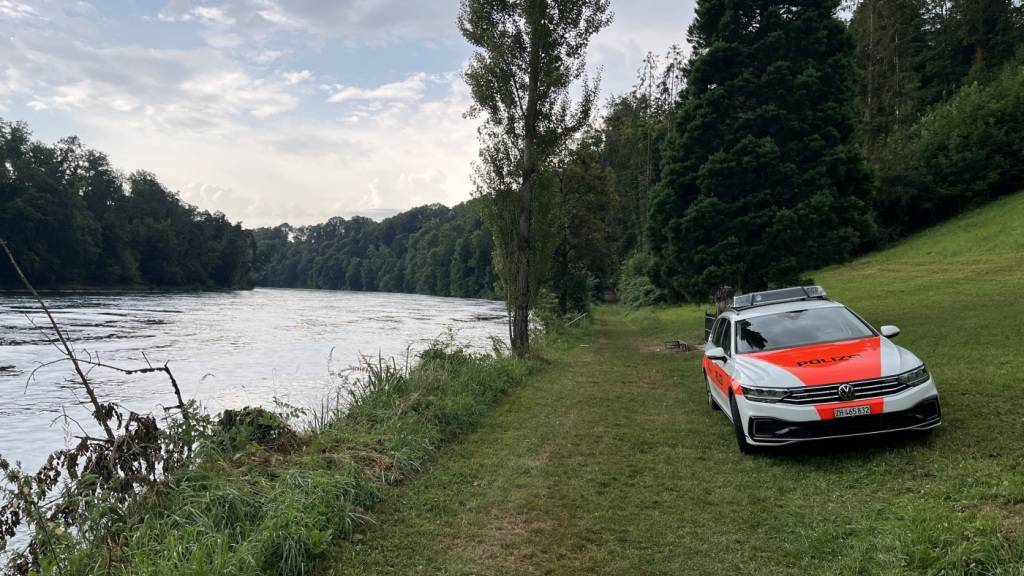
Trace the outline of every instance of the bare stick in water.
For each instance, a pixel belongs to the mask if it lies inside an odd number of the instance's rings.
[[[48,318],[54,331],[62,346],[63,352],[73,364],[76,373],[86,392],[93,407],[93,413],[94,417],[104,430],[108,442],[113,443],[115,436],[106,417],[110,409],[101,404],[80,365],[70,345],[59,328],[47,306],[21,270],[6,242],[0,237],[0,245],[3,249],[22,283],[33,296]]]

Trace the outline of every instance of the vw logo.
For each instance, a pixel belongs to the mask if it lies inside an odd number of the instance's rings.
[[[841,400],[852,400],[855,396],[855,392],[854,387],[850,384],[841,384],[838,389],[838,395]]]

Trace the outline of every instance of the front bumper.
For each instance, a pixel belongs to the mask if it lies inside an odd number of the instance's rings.
[[[758,445],[777,445],[816,440],[893,432],[905,430],[926,430],[941,424],[941,410],[934,380],[929,381],[898,394],[860,401],[854,404],[874,404],[871,414],[858,416],[824,419],[822,412],[828,413],[832,408],[855,403],[836,403],[796,406],[777,403],[773,404],[747,401],[741,396],[737,396],[738,406],[748,441]]]
[[[749,419],[747,431],[750,439],[759,444],[778,444],[892,432],[907,430],[926,430],[941,424],[941,408],[937,397],[931,397],[906,410],[861,416],[805,422],[786,421],[768,417],[754,417]]]

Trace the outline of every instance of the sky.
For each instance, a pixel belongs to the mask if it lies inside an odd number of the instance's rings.
[[[38,139],[49,143],[68,135],[78,135],[86,146],[106,153],[119,170],[149,170],[187,202],[252,226],[316,224],[334,216],[363,215],[378,218],[425,203],[455,204],[472,196],[471,163],[477,158],[476,120],[463,118],[472,101],[460,74],[472,50],[455,28],[458,0],[0,0],[0,119],[26,121]],[[693,0],[612,0],[613,23],[591,41],[588,68],[602,71],[602,99],[629,91],[645,52],[664,53],[671,44],[685,44],[685,30],[693,16]]]

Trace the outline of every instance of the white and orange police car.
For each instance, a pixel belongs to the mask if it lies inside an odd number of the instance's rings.
[[[941,414],[936,384],[921,359],[889,340],[900,333],[896,326],[881,326],[878,331],[846,306],[828,299],[820,286],[802,286],[735,296],[731,306],[716,318],[705,347],[703,371],[709,407],[723,410],[732,421],[740,451],[749,452],[753,447],[908,430],[930,430],[940,424]]]

